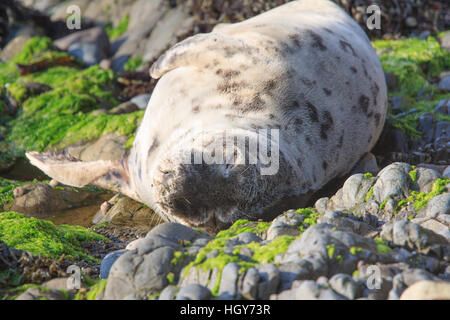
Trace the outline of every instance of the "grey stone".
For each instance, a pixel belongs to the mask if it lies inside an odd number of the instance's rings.
[[[209,300],[211,297],[211,293],[208,288],[198,284],[190,284],[181,288],[177,295],[176,300]]]
[[[220,286],[218,294],[219,299],[224,300],[231,300],[237,297],[238,292],[237,283],[239,276],[239,272],[240,266],[236,263],[232,262],[227,264],[224,268],[222,272],[222,277],[220,282]]]
[[[17,297],[16,300],[67,300],[67,298],[64,294],[64,293],[58,290],[54,289],[48,289],[42,290],[41,288],[37,287],[33,287],[28,289]]]
[[[100,268],[100,278],[105,279],[107,279],[111,268],[114,263],[120,256],[124,254],[127,250],[119,250],[108,253],[105,257],[104,257],[101,263]]]
[[[430,230],[423,228],[419,225],[409,221],[398,221],[393,224],[390,223],[384,224],[381,234],[382,239],[393,242],[395,245],[402,246],[406,247],[413,250],[419,249],[419,250],[431,245],[436,244],[447,245],[447,240],[443,237],[437,234]]]
[[[314,206],[316,209],[320,214],[324,214],[326,211],[327,205],[327,201],[328,203],[329,199],[328,197],[324,197],[319,199],[315,202]]]
[[[359,160],[356,166],[352,169],[351,174],[355,174],[362,173],[362,174],[369,173],[376,175],[379,171],[375,156],[371,153],[367,153]]]
[[[181,3],[177,7],[167,11],[164,16],[159,19],[147,40],[144,49],[143,60],[147,62],[153,61],[159,57],[165,50],[177,43],[179,38],[185,36],[192,29],[194,22],[194,18],[188,14],[188,7],[185,3]]]
[[[136,96],[131,99],[130,102],[134,104],[141,110],[145,110],[147,107],[149,100],[150,102],[151,95],[149,94],[143,94]]]
[[[450,99],[442,99],[436,107],[435,106],[434,112],[439,113],[446,115],[450,115]]]
[[[343,297],[327,286],[321,285],[312,280],[307,280],[303,281],[295,291],[295,299],[298,300],[345,300],[345,297]]]
[[[188,227],[178,223],[164,223],[157,226],[148,232],[147,237],[151,235],[157,235],[171,240],[172,241],[177,242],[180,240],[194,242],[199,239],[210,238],[206,234],[198,232]]]
[[[69,35],[54,41],[54,45],[61,50],[65,51],[69,50],[70,46],[76,43],[81,43],[95,45],[103,52],[106,57],[109,53],[110,45],[108,36],[103,28],[99,27],[96,27],[72,33]]]
[[[246,273],[243,280],[241,292],[242,297],[249,300],[256,300],[258,297],[258,286],[260,279],[259,273],[257,269],[255,268],[250,268]]]
[[[264,300],[269,299],[270,295],[277,292],[280,281],[280,272],[274,264],[264,264],[256,266],[260,276],[260,281],[258,287],[258,299]]]
[[[450,178],[450,165],[446,167],[443,173],[443,176],[449,178]]]
[[[161,291],[161,293],[159,297],[159,300],[175,300],[178,289],[177,287],[173,285],[169,285]]]
[[[394,277],[392,282],[393,284],[392,290],[389,293],[389,300],[395,300],[399,299],[402,293],[410,286],[417,282],[425,280],[437,280],[439,279],[426,271],[421,269],[410,269],[412,270],[407,270],[395,276]]]
[[[418,129],[419,131],[423,132],[422,139],[422,141],[426,144],[430,143],[433,141],[435,128],[434,123],[434,117],[432,113],[428,112],[427,113],[423,113],[419,118]]]
[[[139,255],[134,251],[128,251],[116,260],[111,269],[106,286],[104,300],[112,299],[113,300],[122,299],[130,294],[136,293],[140,295],[149,295],[160,291],[168,285],[167,274],[173,271],[174,266],[171,262],[173,255],[174,249],[170,247],[160,247],[144,255]]]
[[[346,274],[335,274],[328,282],[333,290],[348,299],[353,300],[360,297],[361,293],[361,289],[357,283],[353,279],[350,275]]]
[[[424,193],[428,193],[431,191],[434,181],[440,178],[441,178],[440,174],[436,171],[432,169],[419,167],[418,169],[417,167],[417,177],[416,175],[417,182],[416,182],[419,187],[419,191]]]
[[[96,44],[84,43],[72,43],[69,47],[67,52],[71,55],[78,59],[82,61],[85,65],[90,66],[100,63],[102,60],[107,58],[107,56]]]
[[[384,72],[385,76],[386,82],[387,85],[390,90],[394,90],[398,85],[398,79],[396,75],[394,73],[390,72]]]
[[[378,178],[374,185],[373,190],[373,195],[376,200],[380,203],[384,202],[388,198],[406,198],[409,194],[409,188],[411,179],[409,173],[412,169],[410,165],[406,163],[398,163],[398,162],[390,165],[381,170],[378,175]]]
[[[362,235],[367,234],[375,230],[371,226],[364,222],[358,220],[350,218],[353,216],[345,214],[340,211],[335,211],[331,212],[328,212],[318,219],[318,222],[331,224],[337,227],[341,230],[350,231]]]
[[[441,47],[449,51],[450,51],[450,32],[447,31],[441,38],[440,40],[441,44]]]
[[[450,91],[450,76],[445,76],[447,77],[442,78],[439,83],[438,86],[440,89]]]
[[[131,101],[127,101],[127,102],[122,103],[110,110],[109,111],[110,114],[125,114],[133,112],[139,110],[138,106],[132,102]]]

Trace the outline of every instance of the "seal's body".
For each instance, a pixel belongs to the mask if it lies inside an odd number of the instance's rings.
[[[211,33],[194,35],[170,49],[153,65],[150,72],[154,78],[161,78],[154,90],[128,159],[118,163],[101,161],[93,163],[71,162],[33,153],[28,155],[33,163],[61,182],[74,185],[94,184],[107,187],[118,183],[123,192],[145,203],[168,220],[213,230],[224,227],[239,218],[270,219],[286,208],[303,206],[311,194],[333,179],[349,172],[361,157],[373,147],[381,132],[385,118],[387,106],[385,79],[379,60],[363,30],[348,15],[332,2],[325,0],[301,0],[294,1],[238,24],[218,25]],[[279,161],[276,174],[261,175],[261,163],[252,164],[238,160],[249,155],[246,148],[235,144],[233,161],[221,164],[187,163],[181,156],[215,143],[226,143],[225,133],[232,131],[237,138],[246,136],[250,145],[260,129],[280,130],[277,142],[269,137],[272,146],[279,148]],[[104,168],[93,178],[78,177],[88,168]]]

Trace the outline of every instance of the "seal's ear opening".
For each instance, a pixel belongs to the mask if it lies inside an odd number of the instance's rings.
[[[141,201],[132,188],[126,159],[110,161],[111,160],[102,160],[87,162],[80,161],[68,155],[47,153],[29,152],[25,154],[32,164],[42,170],[45,174],[63,184],[77,187],[81,187],[89,185],[96,186],[114,191],[120,192],[138,201]]]

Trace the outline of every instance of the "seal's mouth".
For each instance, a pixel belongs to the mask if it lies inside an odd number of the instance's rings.
[[[243,214],[239,209],[246,200],[242,192],[246,183],[245,173],[239,177],[239,172],[244,170],[243,166],[192,164],[179,164],[176,168],[159,170],[153,176],[153,184],[155,189],[155,203],[169,220],[180,222],[187,225],[213,231],[225,228],[229,225],[239,216]],[[248,175],[247,179],[252,178]]]

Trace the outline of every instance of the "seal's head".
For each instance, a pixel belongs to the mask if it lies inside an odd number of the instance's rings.
[[[280,192],[288,179],[279,172],[284,170],[284,161],[280,169],[278,138],[276,133],[263,131],[264,134],[243,130],[232,130],[228,132],[222,131],[213,133],[205,132],[172,139],[174,143],[162,148],[157,157],[158,161],[152,161],[148,171],[151,183],[151,196],[152,206],[161,216],[165,216],[168,220],[180,222],[195,227],[199,227],[211,231],[216,231],[229,225],[238,219],[246,218],[250,219],[265,218],[271,214],[266,212],[270,205],[279,200]],[[262,144],[268,144],[267,148]]]

